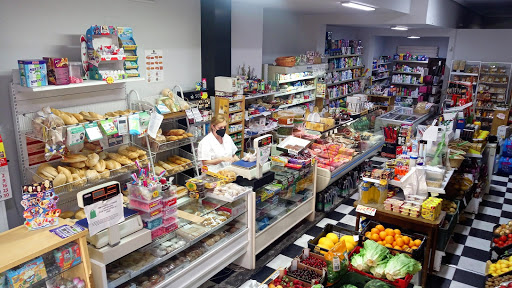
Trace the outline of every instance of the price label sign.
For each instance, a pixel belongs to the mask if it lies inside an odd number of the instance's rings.
[[[359,213],[371,216],[375,216],[377,209],[375,208],[365,206],[361,205],[358,205],[356,208],[356,212]]]
[[[193,116],[196,122],[200,122],[204,119],[203,118],[199,110],[197,109],[199,108],[192,108],[192,110]]]
[[[7,163],[7,160],[4,147],[2,139],[0,135],[0,201],[3,201],[12,198],[12,193],[9,174]]]

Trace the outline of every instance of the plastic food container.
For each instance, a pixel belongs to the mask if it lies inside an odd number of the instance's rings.
[[[178,221],[178,218],[177,213],[166,217],[161,218],[164,220],[162,222],[164,226],[165,226],[169,225]]]
[[[175,196],[171,197],[163,198],[162,200],[162,204],[164,208],[165,209],[174,205],[176,205],[177,201],[177,197]]]
[[[283,135],[287,136],[292,135],[294,126],[293,124],[291,125],[279,125],[277,129],[277,134],[282,135]]]
[[[127,183],[127,189],[129,193],[130,197],[138,199],[140,199],[148,201],[153,199],[159,197],[159,195],[162,190],[162,185],[160,184],[150,188],[142,186],[137,185],[133,185],[129,183]]]
[[[170,223],[169,225],[165,225],[163,226],[164,228],[164,233],[170,233],[178,229],[178,221],[176,218],[175,221]]]
[[[142,218],[144,228],[150,229],[150,230],[162,225],[163,221],[163,219],[161,213],[160,214],[150,218]]]
[[[427,167],[427,169],[425,169],[426,173],[426,178],[427,180],[438,181],[443,181],[445,173],[446,170],[443,168],[431,167]]]
[[[148,219],[152,218],[156,216],[162,215],[162,205],[158,205],[160,206],[156,206],[152,211],[147,212],[139,210],[138,211],[141,216],[141,218],[145,218]]]
[[[129,204],[130,208],[133,208],[142,211],[147,212],[151,212],[155,207],[163,205],[162,204],[162,197],[158,197],[152,200],[145,200],[137,198],[133,198],[131,194],[130,196],[128,196],[130,202]]]
[[[151,234],[152,240],[161,236],[164,234],[165,234],[165,227],[162,225],[159,226],[153,229],[151,229]]]
[[[163,217],[167,217],[175,215],[177,212],[177,205],[172,205],[174,206],[166,207],[164,208],[162,212],[163,213]]]

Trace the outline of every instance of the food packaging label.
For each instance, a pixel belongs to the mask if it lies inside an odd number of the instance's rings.
[[[139,113],[135,113],[128,116],[128,120],[129,132],[131,135],[140,135],[141,133],[140,128]]]
[[[89,122],[84,124],[85,129],[87,138],[89,142],[90,142],[102,139],[104,137],[103,136],[96,122]]]
[[[118,133],[117,129],[114,124],[113,119],[106,119],[100,121],[101,128],[104,134],[105,134],[108,136],[110,136]]]
[[[117,123],[117,130],[119,135],[124,135],[128,134],[129,130],[128,129],[127,117],[126,116],[122,116],[116,119],[115,119],[114,123]]]
[[[84,142],[86,136],[85,135],[85,130],[83,126],[82,125],[78,125],[76,126],[68,127],[67,129],[66,146],[71,146],[79,144]]]
[[[140,128],[140,132],[139,137],[145,136],[147,134],[148,126],[149,128],[150,119],[151,117],[149,113],[145,111],[144,111],[140,113],[139,114]]]

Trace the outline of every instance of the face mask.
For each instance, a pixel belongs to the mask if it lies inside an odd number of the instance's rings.
[[[216,131],[216,134],[221,137],[225,137],[224,136],[226,132],[226,129],[224,128],[222,129],[220,129]]]

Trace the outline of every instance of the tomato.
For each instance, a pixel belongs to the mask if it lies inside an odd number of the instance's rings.
[[[504,242],[505,241],[507,240],[507,236],[503,235],[501,236],[500,236],[499,240]]]
[[[496,245],[499,241],[499,239],[498,238],[494,238],[493,241]]]
[[[504,242],[503,241],[499,241],[497,245],[500,247],[504,246]]]
[[[508,238],[511,239],[512,239],[512,233],[510,234],[508,234]]]

